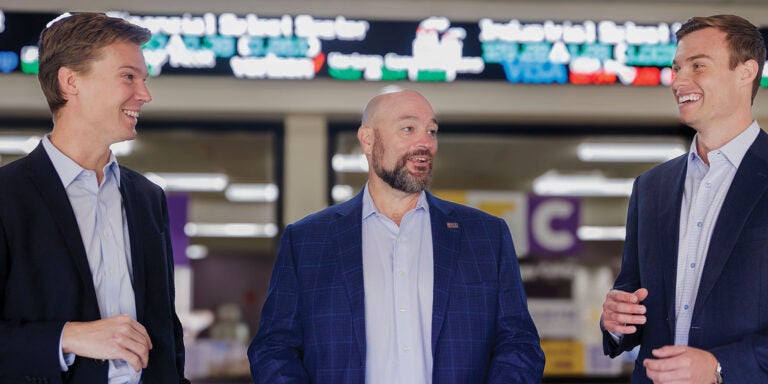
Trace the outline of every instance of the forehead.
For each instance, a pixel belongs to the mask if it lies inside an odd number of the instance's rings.
[[[118,41],[105,46],[99,49],[96,54],[92,63],[98,63],[110,69],[119,69],[121,68],[132,69],[143,73],[147,71],[145,61],[142,50],[137,44],[130,42],[122,42]]]
[[[384,117],[390,120],[426,120],[435,121],[435,115],[430,103],[422,96],[414,92],[403,92],[397,94],[387,95],[382,101],[379,111],[380,117]]]
[[[678,43],[675,59],[677,61],[686,59],[695,56],[703,56],[714,57],[722,55],[726,55],[730,52],[726,40],[726,33],[714,28],[706,28],[689,33],[683,37]]]

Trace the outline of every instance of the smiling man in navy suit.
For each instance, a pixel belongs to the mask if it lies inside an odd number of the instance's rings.
[[[467,383],[540,383],[545,363],[536,329],[530,317],[510,232],[504,221],[479,211],[435,198],[426,191],[431,181],[433,163],[437,150],[437,122],[431,104],[418,92],[407,90],[375,96],[366,106],[357,137],[369,163],[369,181],[360,193],[348,202],[325,209],[288,226],[283,235],[262,316],[260,328],[248,351],[255,383],[365,383],[372,384]]]
[[[678,45],[673,64],[675,74],[672,89],[682,122],[696,130],[690,152],[657,167],[637,178],[629,205],[626,240],[621,271],[603,306],[604,350],[613,357],[640,344],[632,383],[768,383],[768,137],[753,118],[751,108],[760,83],[766,58],[765,44],[759,30],[745,19],[731,15],[691,18],[677,33]]]
[[[140,109],[152,99],[145,83],[148,73],[140,46],[150,38],[150,31],[120,19],[93,13],[82,13],[58,19],[43,31],[40,38],[39,80],[53,115],[53,131],[26,157],[0,168],[0,383],[185,383],[183,332],[175,312],[173,266],[165,196],[161,189],[136,172],[118,165],[109,145],[134,138]]]

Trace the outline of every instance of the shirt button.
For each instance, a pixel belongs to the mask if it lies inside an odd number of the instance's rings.
[[[404,352],[408,352],[412,349],[408,346],[405,346],[403,349]]]
[[[687,305],[684,305],[684,310],[688,310],[689,309],[689,305],[685,304]]]
[[[399,312],[403,313],[407,312],[407,309],[405,308],[399,308]]]
[[[113,314],[115,313],[115,308],[114,307],[110,309],[110,313]]]
[[[690,266],[691,268],[695,268],[695,263],[691,263]]]
[[[705,185],[706,188],[710,188],[711,187],[711,183],[710,182],[706,182]]]
[[[700,221],[696,223],[696,226],[700,228],[704,227],[703,226],[703,222]]]
[[[402,270],[398,270],[397,273],[397,275],[401,277],[405,275],[405,272]]]

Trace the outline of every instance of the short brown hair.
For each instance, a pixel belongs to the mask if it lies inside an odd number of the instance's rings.
[[[678,42],[685,36],[695,31],[707,28],[713,28],[726,33],[726,39],[730,52],[730,69],[734,69],[739,64],[754,59],[758,65],[758,71],[753,83],[752,100],[753,102],[759,88],[766,59],[766,49],[765,42],[761,33],[757,27],[745,19],[735,15],[715,15],[707,17],[694,17],[688,20],[676,33]]]
[[[39,44],[39,68],[38,79],[51,111],[55,115],[61,107],[65,105],[67,101],[62,95],[58,80],[58,72],[61,67],[66,67],[78,72],[87,73],[90,69],[90,63],[100,57],[100,50],[106,46],[116,42],[131,42],[141,46],[151,38],[151,32],[147,29],[133,24],[123,19],[112,17],[99,13],[78,13],[63,18],[54,22],[41,32]]]

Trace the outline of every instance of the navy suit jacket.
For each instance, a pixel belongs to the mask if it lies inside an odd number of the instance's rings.
[[[61,372],[59,360],[59,342],[62,329],[66,321],[91,321],[101,319],[87,257],[74,213],[63,185],[43,147],[39,146],[26,157],[0,168],[0,383],[107,383],[108,366],[105,362],[78,356],[68,372]],[[133,272],[133,283],[138,321],[146,328],[153,344],[147,368],[142,371],[143,383],[183,383],[184,356],[183,333],[174,308],[173,265],[165,197],[161,189],[136,172],[121,167],[121,192],[129,229]]]
[[[248,351],[253,379],[257,383],[365,383],[366,350],[362,254],[362,192],[350,201],[324,210],[303,219],[285,228],[270,284],[269,294],[263,310],[260,328]],[[539,383],[542,377],[544,358],[536,329],[530,317],[510,232],[503,220],[470,208],[438,199],[427,193],[433,239],[434,281],[432,328],[433,383]]]
[[[725,383],[768,383],[768,135],[761,131],[743,159],[727,194],[713,231],[695,304],[688,345],[712,352],[722,365]],[[613,357],[640,344],[640,350],[633,374],[632,383],[650,383],[642,363],[645,358],[652,357],[650,350],[674,343],[677,258],[680,216],[687,163],[686,154],[659,166],[637,178],[629,205],[626,240],[621,271],[615,283],[615,289],[631,292],[643,287],[650,291],[645,301],[647,322],[634,334],[624,336],[620,345],[616,345],[604,331],[604,351]]]

